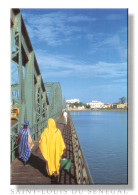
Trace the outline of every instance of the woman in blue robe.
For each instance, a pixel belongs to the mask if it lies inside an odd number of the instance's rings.
[[[16,145],[18,141],[20,138],[19,153],[19,159],[20,157],[23,161],[25,166],[31,154],[29,143],[29,137],[31,133],[31,129],[27,126],[29,126],[29,122],[27,121],[25,121],[23,125],[25,126],[21,128],[20,132],[16,141]]]

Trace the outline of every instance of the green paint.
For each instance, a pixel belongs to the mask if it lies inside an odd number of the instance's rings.
[[[11,97],[13,100],[13,107],[19,107],[19,117],[17,117],[18,121],[16,125],[11,126],[11,154],[12,162],[15,158],[15,150],[14,141],[16,136],[20,131],[21,124],[26,120],[28,120],[30,124],[30,128],[32,129],[32,139],[35,140],[41,133],[46,126],[48,118],[51,117],[55,119],[60,115],[63,107],[62,93],[61,88],[59,83],[43,83],[43,81],[39,68],[28,34],[25,26],[23,20],[21,13],[19,9],[11,9],[11,19],[12,23],[11,32],[11,62],[16,66],[16,70],[13,70],[11,80],[12,78],[11,89]],[[18,79],[17,77],[18,74]]]

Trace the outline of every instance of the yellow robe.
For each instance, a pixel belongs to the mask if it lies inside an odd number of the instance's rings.
[[[49,118],[48,121],[47,128],[45,128],[41,135],[39,143],[39,147],[42,154],[44,158],[47,162],[47,164],[46,169],[48,174],[51,175],[56,171],[58,175],[59,173],[60,163],[60,159],[63,153],[63,151],[66,147],[63,140],[62,135],[59,129],[56,128],[56,124],[54,120],[55,119]]]

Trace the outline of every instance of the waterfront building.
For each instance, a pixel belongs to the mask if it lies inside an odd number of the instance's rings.
[[[112,103],[111,106],[111,108],[117,108],[117,105],[120,103]]]
[[[124,103],[126,109],[127,107],[128,109],[128,104],[126,103]]]
[[[104,104],[104,107],[102,107],[106,109],[107,108],[111,108],[111,105],[109,104]]]
[[[121,108],[119,109],[123,108],[122,109],[126,108],[126,104],[117,104],[117,108]]]
[[[90,105],[91,109],[99,109],[104,107],[104,103],[103,103],[100,101],[93,101],[89,103],[86,104],[89,105]]]
[[[112,103],[111,106],[111,108],[116,109],[123,109],[127,108],[127,103],[122,104],[118,103]]]

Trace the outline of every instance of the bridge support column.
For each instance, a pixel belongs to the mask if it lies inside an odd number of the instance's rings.
[[[26,103],[26,110],[27,120],[29,121],[30,125],[31,128],[34,123],[34,52],[32,51],[29,55],[29,60],[27,64],[25,66],[25,71],[26,75],[25,80],[25,87]]]

